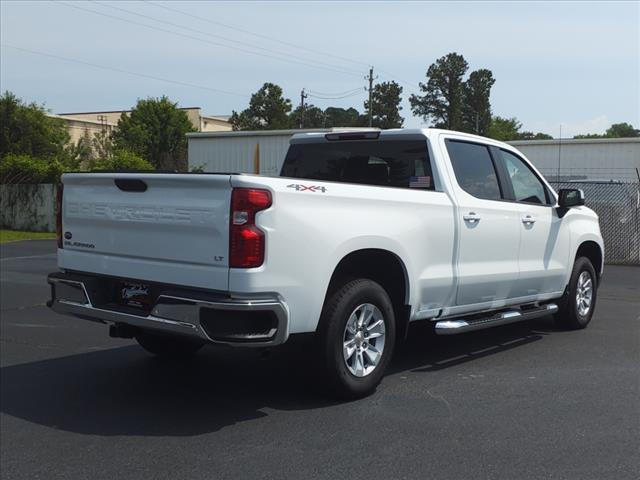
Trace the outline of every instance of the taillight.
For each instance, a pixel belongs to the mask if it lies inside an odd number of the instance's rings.
[[[62,220],[62,213],[63,193],[64,185],[60,183],[57,187],[56,198],[56,233],[58,248],[63,248]]]
[[[265,242],[265,233],[255,225],[255,216],[257,212],[269,208],[272,203],[271,193],[266,189],[234,188],[232,192],[231,203],[229,257],[229,266],[233,268],[250,268],[259,267],[264,262]]]

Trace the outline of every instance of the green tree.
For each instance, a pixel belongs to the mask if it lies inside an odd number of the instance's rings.
[[[85,130],[83,136],[79,139],[75,145],[71,144],[67,148],[69,159],[66,165],[69,169],[76,170],[89,163],[94,156],[93,144],[93,140],[89,132]]]
[[[5,184],[26,184],[49,183],[58,183],[64,168],[63,164],[58,160],[54,158],[47,159],[39,157],[34,157],[24,154],[16,154],[10,153],[3,156],[0,160],[0,183]]]
[[[440,58],[428,68],[426,73],[427,83],[420,82],[419,86],[424,95],[411,95],[409,100],[414,114],[420,116],[427,121],[431,121],[436,128],[445,128],[460,131],[463,127],[462,115],[464,102],[464,83],[463,78],[468,68],[468,64],[463,56],[454,52]]]
[[[463,87],[462,131],[473,133],[480,135],[486,135],[489,130],[491,122],[491,114],[490,95],[491,89],[495,82],[492,72],[487,69],[480,69],[472,72]]]
[[[535,133],[529,131],[525,131],[520,133],[519,132],[518,139],[527,140],[544,140],[553,139],[553,137],[552,136],[541,132]]]
[[[300,106],[293,110],[289,116],[290,128],[312,128],[322,128],[324,124],[325,116],[322,109],[311,104],[305,106],[303,112]]]
[[[606,138],[606,136],[602,134],[579,134],[572,137],[575,139],[593,139]]]
[[[172,102],[165,96],[159,98],[150,98],[139,100],[128,116],[122,114],[113,138],[117,149],[130,151],[146,160],[158,169],[178,170],[185,171],[187,166],[186,161],[187,144],[186,133],[195,131],[186,113],[178,108],[177,103]]]
[[[616,124],[612,124],[610,128],[606,130],[605,136],[609,138],[621,138],[636,137],[640,137],[640,130],[634,128],[631,124],[627,123],[618,123]]]
[[[12,93],[7,91],[0,98],[0,157],[10,154],[18,155],[26,155],[43,159],[57,159],[63,161],[67,159],[66,147],[69,141],[69,136],[63,120],[48,116],[44,106],[33,103],[26,104]]]
[[[327,107],[324,112],[324,119],[323,126],[327,128],[336,127],[355,127],[368,125],[368,118],[360,114],[357,109],[351,107],[351,108],[346,109],[338,107]]]
[[[92,149],[96,158],[108,158],[112,156],[115,150],[114,135],[105,131],[94,133],[92,141]]]
[[[404,119],[400,114],[401,106],[401,96],[403,88],[393,81],[389,82],[385,82],[375,85],[372,91],[372,126],[385,129],[402,127]],[[368,119],[368,113],[370,108],[368,100],[364,102],[365,114]]]
[[[125,150],[116,150],[107,157],[100,158],[90,161],[88,168],[93,171],[125,171],[129,170],[140,171],[150,171],[154,170],[154,166],[149,162],[132,152]]]
[[[640,137],[640,130],[634,128],[631,124],[624,122],[621,123],[613,124],[608,128],[604,134],[580,134],[573,137],[575,139],[605,138],[625,138]]]
[[[536,133],[529,131],[521,131],[522,124],[516,117],[506,118],[497,116],[493,116],[489,127],[486,136],[500,141],[521,140],[539,140],[552,139],[553,137],[547,134],[540,132]]]
[[[272,83],[265,83],[257,92],[252,95],[248,108],[239,113],[233,110],[230,120],[233,130],[262,130],[285,129],[290,127],[290,121],[288,115],[292,108],[290,100],[283,97],[283,91],[281,87]]]
[[[515,117],[507,118],[496,116],[492,117],[487,136],[496,140],[506,141],[519,139],[520,133],[520,129],[522,125]]]

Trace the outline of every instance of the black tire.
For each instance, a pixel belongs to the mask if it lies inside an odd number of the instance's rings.
[[[176,359],[187,358],[193,355],[203,346],[203,342],[177,336],[164,335],[146,332],[143,332],[136,335],[136,339],[140,346],[150,353],[159,357]]]
[[[381,380],[392,356],[395,343],[396,331],[395,318],[392,303],[386,291],[377,283],[368,279],[357,279],[348,282],[333,292],[324,305],[320,320],[319,343],[321,366],[330,395],[343,399],[361,398],[374,392]],[[381,315],[384,325],[384,344],[379,343],[377,339],[370,339],[368,345],[362,335],[374,335],[365,328],[358,338],[361,350],[348,360],[344,360],[343,347],[347,323],[356,309],[367,304],[376,307]],[[353,367],[356,355],[365,361],[359,364],[363,368],[374,368],[364,376],[356,376],[348,369]],[[376,364],[370,362],[368,354],[375,351],[376,341],[378,346],[382,345],[382,350]],[[374,350],[364,351],[373,347]],[[351,366],[346,364],[351,361]],[[374,325],[373,319],[370,325]],[[356,341],[354,336],[354,346]]]
[[[563,329],[576,330],[585,328],[591,320],[596,306],[598,281],[594,267],[588,258],[584,257],[578,257],[575,262],[566,292],[559,304],[559,310],[554,316],[554,320],[557,326]],[[586,272],[590,278],[592,287],[590,304],[587,312],[580,312],[578,308],[578,282],[581,275]]]

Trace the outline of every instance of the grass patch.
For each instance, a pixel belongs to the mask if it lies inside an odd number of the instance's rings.
[[[0,229],[0,243],[5,243],[24,240],[56,239],[56,233],[44,232],[31,232],[8,230]]]

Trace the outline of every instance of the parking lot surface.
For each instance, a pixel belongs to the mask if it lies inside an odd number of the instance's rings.
[[[451,337],[431,338],[416,327],[374,396],[345,404],[321,397],[310,367],[313,361],[306,342],[298,341],[270,351],[207,348],[187,363],[167,363],[151,357],[132,341],[109,338],[105,326],[55,314],[44,306],[50,292],[44,276],[55,269],[55,244],[51,241],[30,241],[1,246],[0,465],[2,479],[65,478],[118,479],[308,478],[579,479],[637,479],[640,471],[640,268],[607,266],[594,319],[585,331],[559,331],[549,318]]]

